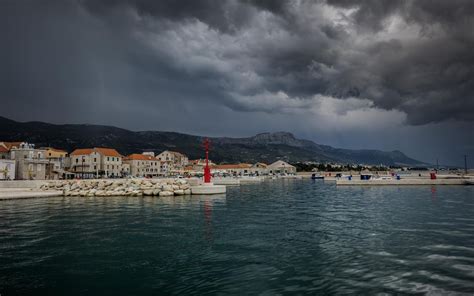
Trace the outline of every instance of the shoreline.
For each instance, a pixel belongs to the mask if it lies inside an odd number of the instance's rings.
[[[6,190],[0,190],[0,200],[5,200],[26,199],[37,198],[54,197],[63,196],[63,192],[59,191],[51,191],[47,192],[28,188],[10,188]]]
[[[335,180],[336,186],[402,186],[425,185],[462,185],[460,186],[474,185],[474,183],[468,183],[474,180],[464,179],[405,179],[395,180],[397,179],[389,180],[353,180],[341,179],[339,180]]]

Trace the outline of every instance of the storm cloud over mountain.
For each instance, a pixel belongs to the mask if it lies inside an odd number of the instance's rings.
[[[210,135],[242,136],[264,131],[285,130],[332,145],[359,148],[399,149],[428,162],[440,157],[450,163],[458,163],[464,154],[474,155],[474,147],[474,1],[363,1],[341,0],[313,1],[173,1],[115,0],[17,1],[5,0],[0,3],[1,34],[0,61],[0,81],[1,115],[21,120],[42,120],[56,122],[83,122],[113,124],[135,129],[162,129]]]

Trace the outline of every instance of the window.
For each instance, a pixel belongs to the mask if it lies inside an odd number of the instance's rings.
[[[110,161],[109,157],[107,157],[107,161]]]
[[[97,162],[97,158],[94,158],[94,162]]]
[[[95,166],[94,164],[94,170],[98,169],[97,168],[96,164]]]
[[[76,163],[80,162],[78,161],[80,160],[76,158]]]

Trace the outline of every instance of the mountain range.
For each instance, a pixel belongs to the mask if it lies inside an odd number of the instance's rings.
[[[76,148],[95,147],[109,147],[117,149],[121,154],[125,155],[147,151],[158,153],[164,150],[173,150],[186,154],[191,159],[204,158],[202,143],[204,137],[173,132],[153,131],[133,131],[111,126],[83,124],[53,124],[41,122],[19,122],[0,116],[0,141],[24,141],[36,144],[37,147],[53,147],[66,150],[70,152]],[[357,150],[336,148],[325,145],[321,145],[309,140],[297,139],[293,134],[286,132],[277,132],[273,133],[262,133],[251,137],[241,138],[217,137],[209,137],[211,144],[210,158],[214,161],[227,163],[246,162],[252,163],[259,162],[270,163],[279,159],[294,163],[306,161],[369,164],[402,165],[415,166],[424,164],[422,162],[411,158],[399,151]]]

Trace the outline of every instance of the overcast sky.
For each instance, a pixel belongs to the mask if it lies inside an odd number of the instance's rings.
[[[134,130],[165,130],[212,136],[248,136],[265,131],[288,131],[316,142],[346,148],[372,148],[386,150],[401,150],[410,156],[424,161],[463,165],[463,155],[467,153],[474,164],[474,1],[419,0],[415,1],[354,1],[350,0],[314,1],[218,1],[81,0],[33,1],[1,0],[0,5],[0,115],[22,121],[40,120],[55,123],[88,123],[113,125]]]

